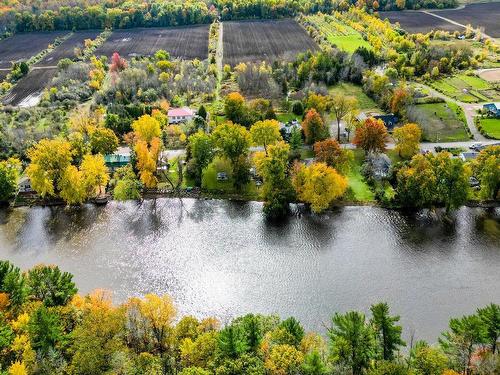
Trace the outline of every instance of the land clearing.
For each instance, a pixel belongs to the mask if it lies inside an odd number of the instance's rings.
[[[497,69],[488,69],[482,70],[477,72],[478,76],[485,80],[489,82],[500,82],[500,68],[495,68]]]
[[[433,16],[419,11],[385,11],[379,13],[381,19],[387,18],[392,24],[399,23],[401,28],[411,33],[427,33],[433,30],[442,30],[451,32],[464,30],[464,28]]]
[[[66,31],[55,31],[53,32],[37,32],[17,34],[0,41],[0,68],[7,68],[11,67],[12,63],[23,60],[27,60],[31,57],[36,55],[48,47],[57,37],[61,37],[69,33]]]
[[[41,61],[36,64],[36,66],[55,66],[62,59],[67,58],[71,59],[75,58],[75,48],[82,48],[86,39],[95,39],[99,35],[100,31],[94,30],[96,31],[81,31],[73,33],[72,35],[58,46],[51,52],[44,57]]]
[[[479,121],[481,127],[483,131],[489,138],[500,139],[500,119],[496,118],[481,118]]]
[[[328,42],[340,49],[351,53],[360,47],[364,47],[368,49],[372,48],[370,44],[365,40],[363,39],[362,35],[351,27],[337,20],[334,16],[328,15],[315,15],[307,17],[309,21],[317,25],[321,33],[327,38]]]
[[[159,50],[166,50],[172,57],[184,59],[207,59],[208,55],[208,39],[209,25],[202,25],[198,26],[181,27],[163,28],[145,28],[125,30],[118,30],[114,31],[104,44],[95,51],[96,56],[102,55],[111,57],[114,52],[118,52],[122,57],[127,58],[138,56],[150,56]]]
[[[24,107],[30,107],[38,104],[40,96],[42,92],[52,80],[57,73],[57,68],[49,68],[45,69],[33,69],[15,85],[9,93],[4,97],[3,102],[6,105],[10,105]]]
[[[285,20],[245,21],[238,21],[224,22],[223,45],[224,56],[223,57],[223,63],[234,66],[241,62],[249,63],[265,61],[269,63],[276,61],[293,61],[299,53],[309,50],[315,51],[319,50],[317,45],[301,26],[291,19]]]
[[[492,2],[490,3],[480,3],[467,5],[463,8],[459,9],[433,10],[432,12],[440,16],[465,25],[470,24],[476,28],[484,28],[484,32],[491,37],[498,38],[500,37],[500,2]]]
[[[329,88],[329,94],[339,94],[345,96],[352,96],[356,98],[358,102],[359,109],[365,111],[375,111],[373,112],[381,111],[379,107],[374,100],[367,96],[363,91],[362,86],[346,82],[341,82]]]
[[[430,83],[430,86],[444,94],[459,101],[467,103],[472,103],[488,101],[496,101],[500,100],[500,92],[492,84],[481,78],[476,76],[463,74],[458,74],[453,76],[444,78]]]
[[[451,102],[443,103],[419,104],[408,107],[407,113],[409,120],[416,123],[422,128],[424,140],[434,142],[446,142],[463,141],[470,140],[465,129],[466,125],[465,117],[462,108]]]

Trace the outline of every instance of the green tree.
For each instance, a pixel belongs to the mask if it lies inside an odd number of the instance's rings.
[[[302,365],[302,373],[305,375],[324,375],[328,373],[328,369],[317,350],[313,350],[313,351],[305,355],[303,364]]]
[[[245,347],[250,351],[257,353],[259,349],[263,337],[263,333],[259,317],[253,314],[247,314],[242,318],[241,325],[242,336],[245,343]]]
[[[387,361],[383,360],[381,361],[377,361],[375,365],[367,371],[367,375],[412,375],[413,373],[406,363],[401,363],[397,361]]]
[[[351,369],[353,375],[360,375],[367,369],[370,361],[374,357],[375,351],[375,344],[373,331],[366,321],[364,314],[354,311],[343,314],[336,313],[332,318],[332,326],[328,331],[331,348],[331,355],[334,362],[346,365]]]
[[[282,141],[270,146],[267,155],[264,153],[257,153],[254,157],[255,162],[259,175],[263,177],[264,183],[262,189],[262,195],[264,199],[264,211],[267,216],[273,218],[283,217],[288,213],[289,205],[293,195],[291,183],[287,173],[288,166],[289,146]]]
[[[411,364],[415,371],[417,375],[442,375],[448,364],[448,359],[441,350],[429,346],[425,343],[419,343],[413,350],[413,352]]]
[[[482,150],[472,164],[473,175],[479,180],[481,188],[480,193],[482,198],[487,199],[497,199],[500,191],[500,146],[489,146]]]
[[[337,123],[337,141],[340,142],[340,123],[348,113],[352,111],[356,111],[358,106],[358,102],[356,98],[351,96],[347,96],[339,94],[334,94],[331,100],[330,106],[331,110],[335,116]]]
[[[18,182],[21,166],[21,164],[19,160],[13,158],[7,159],[9,160],[0,161],[0,202],[4,202],[7,201],[13,197],[17,191],[18,187]]]
[[[54,266],[38,265],[28,271],[27,278],[30,295],[36,299],[42,301],[46,307],[57,306],[63,306],[78,292],[74,282],[72,281],[73,275],[67,272],[61,272],[58,266]]]
[[[201,185],[202,174],[204,169],[211,163],[215,155],[214,144],[211,136],[200,130],[194,134],[189,137],[189,144],[193,162],[195,166],[195,177],[197,185]]]
[[[439,338],[439,342],[444,351],[450,358],[459,371],[468,371],[470,367],[472,354],[478,346],[486,341],[486,331],[482,321],[477,315],[471,315],[469,316],[464,316],[461,318],[455,318],[450,320],[449,325],[450,330],[443,333],[441,338]]]
[[[497,344],[500,339],[500,306],[493,303],[485,307],[478,309],[477,313],[481,321],[485,328],[486,337],[489,341],[491,348],[492,353],[496,353],[498,348]]]
[[[113,195],[114,199],[121,201],[128,200],[135,200],[140,199],[141,195],[141,189],[142,185],[133,171],[131,166],[128,165],[123,167],[116,170],[114,177],[116,181],[116,184],[113,190]]]
[[[401,339],[402,327],[395,324],[400,320],[400,316],[389,316],[389,307],[387,303],[379,303],[371,306],[370,310],[371,310],[373,316],[371,322],[373,329],[375,333],[379,348],[381,352],[381,356],[383,360],[392,360],[394,357],[394,352],[398,350],[399,346],[406,346],[405,342]]]
[[[236,92],[232,92],[225,97],[224,109],[224,113],[227,119],[235,124],[246,125],[247,121],[247,114],[248,110],[245,104],[245,100],[243,96]]]
[[[8,261],[0,261],[0,292],[9,294],[9,301],[10,305],[17,307],[21,306],[25,301],[28,294],[28,290],[26,284],[26,280],[20,269]]]
[[[232,359],[236,359],[239,355],[247,351],[246,343],[244,339],[243,341],[241,335],[241,329],[237,326],[232,324],[227,326],[219,332],[218,341],[218,346],[221,353],[224,357]]]
[[[293,345],[297,347],[299,346],[301,342],[304,337],[304,329],[300,323],[297,319],[293,317],[289,317],[280,323],[279,328],[282,328],[287,332],[293,337]]]
[[[55,349],[58,344],[60,343],[63,338],[63,333],[60,318],[58,314],[52,310],[43,305],[34,311],[29,320],[29,332],[33,349],[38,350],[45,354],[51,349]]]

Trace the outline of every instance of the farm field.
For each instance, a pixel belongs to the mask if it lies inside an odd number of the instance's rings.
[[[438,142],[443,142],[464,141],[469,140],[465,127],[465,117],[461,108],[455,104],[450,102],[442,103],[420,104],[409,107],[407,113],[409,120],[420,125],[423,132],[423,139],[427,141]]]
[[[297,54],[309,50],[315,51],[319,49],[317,45],[301,27],[292,19],[285,20],[261,21],[239,21],[224,22],[223,31],[223,63],[234,66],[241,62],[255,62],[264,61],[271,62],[279,60],[291,60],[295,58]]]
[[[187,59],[206,59],[208,55],[208,31],[209,25],[187,27],[136,29],[114,31],[104,44],[95,51],[95,56],[104,55],[110,57],[115,52],[126,58],[137,56],[151,55],[161,49],[165,50],[170,53],[172,57]]]
[[[485,80],[476,76],[470,76],[463,74],[459,74],[454,76],[445,78],[435,81],[430,84],[433,88],[448,96],[460,101],[470,103],[488,101],[495,101],[500,100],[500,92],[491,84]]]
[[[364,47],[371,50],[371,45],[366,41],[365,41],[360,33],[349,26],[342,23],[337,20],[332,16],[328,15],[315,15],[307,17],[309,20],[318,26],[321,32],[332,45],[336,45],[340,49],[349,52],[354,52],[359,47]]]
[[[68,31],[55,31],[53,32],[39,32],[18,34],[0,41],[0,68],[7,68],[11,67],[11,62],[22,60],[26,60],[47,48],[49,44],[53,42],[58,37],[60,37],[68,33]]]
[[[15,85],[11,91],[3,98],[3,103],[6,105],[21,106],[19,107],[31,106],[37,104],[39,96],[43,90],[51,81],[57,72],[57,68],[49,68],[45,69],[33,69]]]
[[[386,18],[393,24],[397,22],[399,23],[401,28],[411,33],[426,33],[435,30],[442,30],[452,32],[458,30],[463,30],[463,28],[428,14],[416,11],[385,11],[379,13],[381,20]]]
[[[45,56],[41,61],[36,64],[36,66],[53,66],[57,65],[58,61],[65,58],[74,58],[74,49],[77,47],[83,47],[85,39],[95,39],[99,35],[100,31],[96,30],[94,31],[81,31],[75,32],[67,39],[58,46],[50,53]]]
[[[490,138],[499,139],[500,139],[500,119],[496,118],[482,118],[478,121],[480,121],[480,125],[482,129]]]
[[[464,8],[460,9],[433,10],[434,13],[441,16],[465,25],[470,24],[474,27],[484,27],[484,32],[490,36],[497,38],[500,37],[500,2],[492,2],[490,3],[482,3],[466,5]]]

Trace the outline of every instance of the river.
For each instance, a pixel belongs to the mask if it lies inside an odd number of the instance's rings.
[[[446,327],[450,317],[469,313],[491,302],[500,303],[500,209],[460,208],[450,221],[439,221],[425,213],[407,214],[375,207],[349,207],[339,208],[325,215],[317,216],[297,211],[287,220],[279,224],[267,223],[261,213],[261,204],[256,202],[241,203],[214,200],[160,199],[142,202],[110,203],[103,207],[89,205],[79,208],[46,207],[20,208],[0,211],[0,258],[10,260],[25,270],[39,263],[55,264],[72,273],[81,293],[87,293],[96,288],[112,289],[116,303],[129,297],[151,292],[171,294],[181,313],[199,316],[215,315],[225,322],[232,317],[249,312],[276,313],[284,317],[292,315],[300,319],[307,329],[324,332],[332,314],[353,309],[367,311],[371,302],[388,301],[394,313],[400,314],[405,336],[434,341]]]

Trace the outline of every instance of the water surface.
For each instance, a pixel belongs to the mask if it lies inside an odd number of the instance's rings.
[[[247,312],[276,313],[284,317],[292,315],[300,319],[308,329],[324,331],[333,312],[354,309],[366,311],[370,304],[383,300],[389,302],[394,312],[401,315],[406,335],[433,341],[447,325],[449,317],[473,312],[476,308],[491,302],[500,303],[500,209],[463,208],[456,212],[452,221],[435,220],[425,213],[407,214],[374,207],[345,207],[318,217],[298,212],[283,223],[270,225],[262,216],[260,202],[240,203],[221,201],[161,199],[154,201],[119,203],[114,201],[103,207],[86,205],[82,208],[22,208],[0,211],[0,258],[10,260],[24,269],[39,263],[56,264],[73,274],[82,294],[97,288],[112,289],[116,301],[120,302],[131,296],[152,292],[172,294],[181,313],[199,316],[215,315],[224,321]]]

